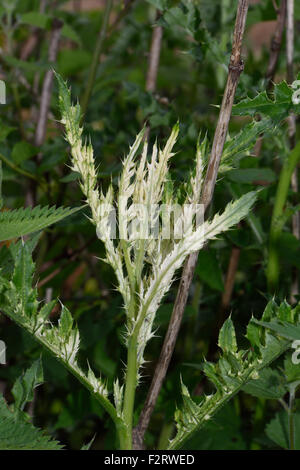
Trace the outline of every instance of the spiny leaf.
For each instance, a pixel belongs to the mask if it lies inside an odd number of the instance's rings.
[[[269,317],[267,322],[258,322],[252,318],[249,324],[255,326],[255,333],[248,327],[251,334],[247,336],[251,343],[252,348],[246,351],[237,351],[235,340],[234,328],[230,319],[225,324],[220,333],[219,344],[224,351],[217,364],[206,362],[203,367],[205,374],[213,383],[217,390],[213,395],[205,396],[200,404],[191,403],[187,390],[183,390],[183,409],[176,412],[177,434],[171,443],[168,449],[178,449],[211,419],[218,411],[226,403],[251,380],[259,379],[259,371],[266,367],[290,347],[291,341],[268,332],[264,327],[280,318],[291,318],[291,327],[300,328],[299,309],[292,309],[285,303],[279,307],[272,301],[268,305],[264,315]]]
[[[275,129],[274,123],[268,118],[264,118],[264,119],[257,121],[252,122],[243,127],[239,133],[232,138],[228,139],[225,144],[224,149],[222,155],[220,169],[221,172],[227,171],[233,168],[237,167],[239,160],[244,157],[248,155],[250,151],[253,147],[257,140],[260,135]]]
[[[282,81],[281,83],[275,85],[274,90],[274,99],[269,98],[266,91],[261,92],[254,99],[247,98],[235,105],[233,107],[232,111],[234,115],[241,115],[239,116],[248,115],[253,116],[257,114],[271,118],[274,122],[279,122],[288,116],[292,112],[299,114],[300,110],[300,106],[293,103],[293,95],[295,90],[286,83],[286,81]]]
[[[37,206],[33,208],[23,208],[0,213],[0,241],[16,238],[45,229],[47,227],[69,216],[82,209],[82,207],[72,209],[68,208],[43,207]]]
[[[63,305],[59,322],[59,331],[61,335],[62,336],[68,338],[71,332],[73,324],[73,319],[71,314],[69,310]]]
[[[107,391],[105,383],[100,379],[91,376],[87,377],[83,370],[78,366],[76,357],[79,349],[80,341],[80,335],[77,327],[73,325],[73,319],[71,314],[67,308],[62,305],[62,311],[58,326],[54,326],[48,321],[48,317],[56,303],[56,299],[39,309],[39,302],[37,296],[37,289],[31,288],[32,279],[31,275],[34,267],[32,260],[31,250],[24,244],[19,242],[16,249],[13,244],[13,256],[16,266],[10,279],[0,278],[1,311],[31,334],[38,341],[52,353],[55,357],[66,365],[68,369],[72,371],[80,381],[84,383],[90,391],[96,395],[106,409],[108,408],[112,415],[115,413],[114,408],[107,398]],[[19,263],[23,269],[19,268]],[[14,284],[17,280],[17,286]]]
[[[235,330],[233,323],[230,317],[224,323],[220,331],[219,335],[218,344],[221,349],[226,353],[229,352],[234,352],[234,354],[237,350],[237,346]]]
[[[34,388],[43,382],[43,372],[40,358],[32,364],[32,365],[24,374],[17,378],[12,389],[12,393],[14,397],[15,401],[14,406],[16,410],[23,410],[26,403],[33,400],[33,394]]]

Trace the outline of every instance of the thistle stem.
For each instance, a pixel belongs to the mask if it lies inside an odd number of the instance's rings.
[[[124,421],[127,428],[127,434],[126,438],[122,444],[126,446],[120,450],[132,450],[132,438],[133,416],[134,407],[135,393],[137,382],[137,374],[138,370],[137,357],[137,339],[136,335],[132,335],[128,343],[127,366],[126,381],[124,401],[124,406],[123,411]]]

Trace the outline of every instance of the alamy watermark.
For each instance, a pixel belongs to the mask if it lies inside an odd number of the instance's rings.
[[[300,80],[296,80],[292,83],[291,87],[295,90],[292,96],[292,101],[294,105],[296,105],[300,104]]]
[[[6,346],[4,341],[0,340],[0,364],[5,365],[6,363]]]
[[[295,340],[292,344],[292,348],[295,350],[293,354],[292,355],[292,363],[296,365],[300,364],[300,338],[299,340]]]
[[[127,198],[120,197],[118,210],[111,204],[103,203],[99,205],[99,222],[97,225],[97,234],[100,239],[105,238],[127,240],[137,240],[141,239],[148,240],[160,238],[166,240],[174,239],[179,240],[185,237],[187,233],[191,233],[197,230],[200,235],[201,225],[204,230],[204,205],[202,204],[140,204],[133,204],[127,207]]]
[[[0,104],[6,104],[6,86],[4,81],[2,80],[0,80]]]

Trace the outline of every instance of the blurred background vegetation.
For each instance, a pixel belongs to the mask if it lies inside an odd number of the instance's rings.
[[[150,127],[150,139],[163,141],[176,121],[180,121],[180,135],[171,169],[174,179],[181,182],[187,179],[194,157],[197,138],[200,132],[212,140],[226,79],[237,0],[122,0],[113,0],[107,28],[96,63],[96,75],[84,117],[85,133],[90,135],[95,151],[101,184],[105,187],[111,178],[117,180],[122,158],[146,120]],[[41,114],[42,94],[46,75],[52,67],[68,80],[74,97],[83,100],[88,86],[88,76],[103,25],[107,2],[100,0],[49,1],[45,0],[2,0],[0,8],[0,77],[7,85],[7,103],[0,108],[0,157],[3,169],[3,194],[5,209],[38,204],[77,206],[82,200],[76,175],[69,170],[68,150],[58,118],[57,84],[53,81],[44,136],[38,131]],[[200,396],[205,387],[199,365],[207,354],[212,360],[217,353],[216,328],[231,313],[238,330],[239,340],[243,345],[244,327],[252,314],[261,314],[268,299],[265,271],[270,216],[282,160],[288,153],[287,126],[283,124],[273,136],[264,136],[258,159],[254,157],[256,150],[242,159],[238,168],[219,178],[211,210],[215,212],[225,207],[227,201],[252,189],[262,188],[260,200],[255,210],[256,232],[246,220],[237,228],[210,244],[209,250],[200,253],[195,276],[174,356],[147,434],[147,445],[155,447],[160,438],[161,445],[172,431],[172,421],[176,405],[180,402],[179,374],[195,396]],[[104,257],[104,250],[87,218],[80,212],[44,232],[35,253],[37,268],[36,280],[41,298],[60,298],[74,315],[82,335],[82,354],[89,357],[94,369],[103,371],[111,387],[113,375],[121,374],[126,349],[122,347],[123,313],[120,295],[114,289],[115,280],[111,267],[97,260]],[[35,399],[27,411],[33,416],[34,423],[52,433],[70,449],[78,449],[96,434],[93,449],[112,449],[116,445],[112,424],[97,403],[55,360],[43,354],[46,383],[36,390]],[[242,393],[233,400],[210,426],[210,432],[202,431],[191,448],[222,449],[276,448],[279,444],[266,430],[280,407],[277,402]],[[244,44],[245,70],[241,77],[236,98],[253,97],[266,87],[266,72],[276,20],[273,0],[251,1]],[[0,319],[0,337],[7,345],[7,366],[0,366],[0,388],[9,401],[11,386],[17,376],[41,354],[40,348],[19,328],[1,314]],[[157,335],[147,349],[147,364],[144,371],[143,387],[138,391],[137,400],[141,409],[169,320],[177,287],[176,282],[158,312]],[[300,267],[299,242],[287,227],[281,239],[281,275],[278,297],[281,301],[289,295],[293,270]],[[162,27],[161,51],[155,90],[149,91],[146,86],[152,34],[157,25]],[[284,37],[276,73],[275,82],[286,77],[285,42]],[[234,135],[247,122],[247,118],[232,117],[229,135]],[[295,68],[299,68],[300,34],[295,35]],[[300,31],[300,5],[295,2],[296,29]],[[53,53],[55,28],[59,28],[59,45]]]

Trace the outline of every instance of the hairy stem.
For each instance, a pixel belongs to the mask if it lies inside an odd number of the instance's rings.
[[[138,346],[136,334],[129,338],[128,345],[127,361],[126,384],[125,389],[124,402],[123,415],[127,430],[127,434],[125,442],[125,450],[132,450],[132,438],[133,416],[134,407],[135,393],[137,382],[138,365],[137,360],[137,350]]]

